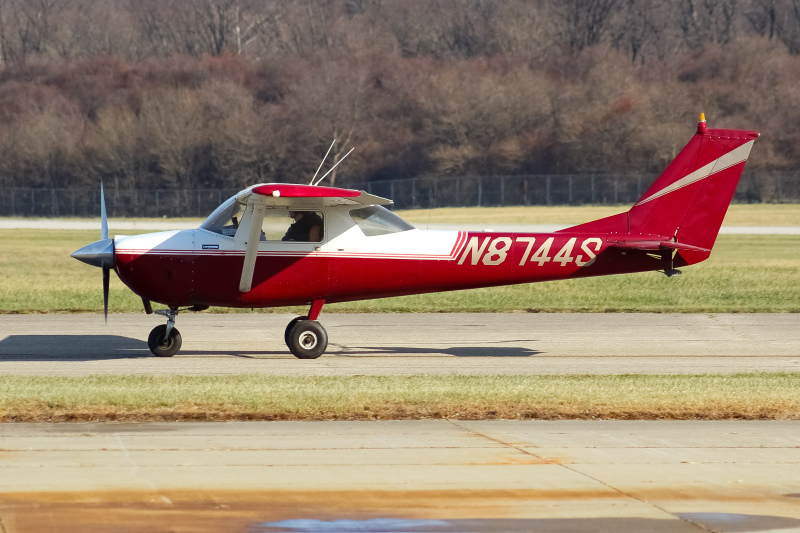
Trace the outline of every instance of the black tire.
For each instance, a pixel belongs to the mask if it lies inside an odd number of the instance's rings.
[[[284,336],[285,342],[287,346],[291,351],[290,340],[290,333],[292,329],[299,321],[303,320],[307,320],[307,316],[301,316],[295,318],[290,321],[285,330],[285,334]]]
[[[177,328],[173,328],[170,333],[169,339],[165,342],[166,326],[165,324],[156,327],[152,330],[148,338],[148,347],[155,356],[160,357],[170,357],[176,354],[180,350],[182,343],[182,338]]]
[[[288,337],[288,347],[295,357],[302,359],[315,359],[324,353],[327,347],[327,332],[319,322],[308,320],[299,320],[289,332]]]

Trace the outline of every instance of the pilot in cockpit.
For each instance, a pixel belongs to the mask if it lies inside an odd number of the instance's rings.
[[[320,242],[323,237],[323,220],[318,214],[312,211],[289,211],[289,215],[294,221],[289,227],[281,241],[291,241]]]

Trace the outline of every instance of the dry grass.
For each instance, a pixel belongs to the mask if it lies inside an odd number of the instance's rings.
[[[800,373],[758,374],[670,376],[415,376],[295,377],[256,375],[213,377],[178,376],[170,377],[126,376],[67,378],[1,376],[0,380],[0,422],[72,421],[253,420],[369,420],[408,419],[800,419]]]

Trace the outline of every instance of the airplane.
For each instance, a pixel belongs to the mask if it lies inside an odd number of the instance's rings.
[[[308,315],[296,317],[286,327],[284,339],[291,353],[299,359],[315,359],[325,352],[329,337],[318,319],[324,304],[424,293],[658,270],[669,276],[682,273],[679,268],[707,260],[758,132],[708,128],[702,113],[694,136],[629,211],[551,233],[419,230],[385,207],[393,201],[357,190],[322,186],[312,178],[310,184],[267,183],[250,186],[225,201],[196,229],[109,238],[105,201],[101,202],[101,239],[71,254],[78,260],[103,269],[104,312],[107,321],[110,270],[114,270],[121,281],[142,299],[146,314],[153,314],[152,301],[168,307],[155,312],[166,317],[168,322],[152,329],[147,343],[154,356],[169,357],[178,353],[183,340],[174,322],[181,311],[203,311],[211,306],[250,308],[309,305]]]

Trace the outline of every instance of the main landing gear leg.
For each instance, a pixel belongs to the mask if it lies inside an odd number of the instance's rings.
[[[298,317],[292,320],[288,325],[285,332],[285,339],[287,346],[295,357],[302,359],[316,359],[324,353],[327,347],[327,332],[317,320],[325,301],[324,299],[313,300],[308,316]]]
[[[151,332],[148,338],[148,347],[155,356],[160,357],[170,357],[176,354],[180,350],[182,343],[181,335],[175,326],[175,320],[178,314],[178,308],[171,308],[167,310],[158,310],[154,312],[160,315],[166,316],[168,320],[166,325],[161,325],[154,328]]]

